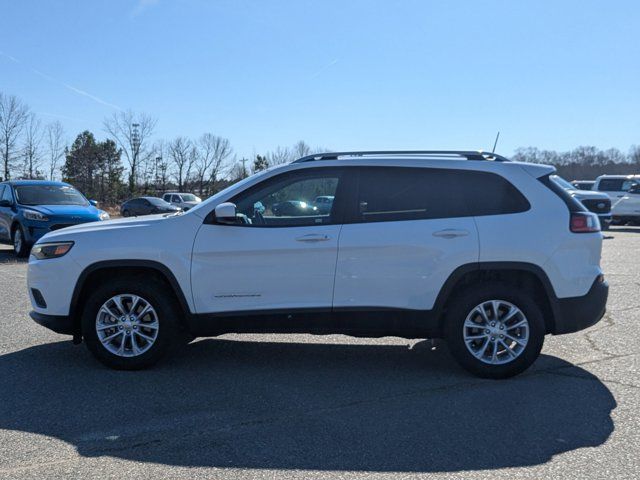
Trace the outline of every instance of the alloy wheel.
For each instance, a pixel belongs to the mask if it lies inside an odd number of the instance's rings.
[[[516,306],[509,302],[501,300],[490,300],[482,303],[473,308],[466,318],[463,327],[463,334],[465,346],[473,356],[484,363],[496,365],[509,363],[519,357],[526,348],[529,338],[530,329],[528,320],[522,311]]]
[[[138,295],[130,294],[119,294],[110,298],[101,306],[96,317],[96,330],[99,341],[110,353],[122,357],[135,357],[148,351],[154,344],[158,337],[159,323],[156,311],[148,301]]]

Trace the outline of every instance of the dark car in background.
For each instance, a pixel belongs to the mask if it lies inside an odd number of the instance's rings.
[[[272,205],[272,211],[275,216],[307,216],[316,214],[318,212],[318,208],[312,204],[305,201],[292,200],[288,200]]]
[[[121,215],[124,217],[145,215],[167,213],[173,213],[182,212],[181,208],[174,206],[160,198],[154,197],[140,197],[136,198],[133,198],[122,204],[121,209]]]
[[[68,183],[38,180],[18,180],[0,183],[0,242],[11,243],[17,256],[24,257],[28,255],[33,244],[46,233],[77,224],[110,219],[108,213],[96,208],[97,202],[88,200],[77,190]]]

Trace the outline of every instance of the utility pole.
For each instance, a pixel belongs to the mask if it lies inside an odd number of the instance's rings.
[[[154,168],[155,172],[155,185],[156,193],[157,195],[159,189],[160,183],[159,168],[161,164],[162,160],[162,156],[156,156],[155,159],[155,164]]]
[[[138,159],[140,146],[140,135],[139,131],[140,123],[133,123],[132,126],[131,142],[132,150],[132,169],[130,181],[130,190],[133,195],[136,184],[136,174],[139,167],[138,163]]]

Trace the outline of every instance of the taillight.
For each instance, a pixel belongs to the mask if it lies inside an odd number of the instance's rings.
[[[596,214],[588,212],[572,212],[570,219],[570,230],[574,233],[589,233],[598,232],[601,230],[599,220]]]

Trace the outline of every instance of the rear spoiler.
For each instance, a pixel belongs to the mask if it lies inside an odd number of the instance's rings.
[[[556,173],[556,169],[554,166],[542,164],[524,163],[518,163],[519,166],[534,178],[540,178],[544,176]]]

